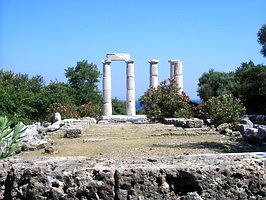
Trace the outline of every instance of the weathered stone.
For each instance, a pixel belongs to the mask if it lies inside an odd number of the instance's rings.
[[[248,143],[257,144],[255,143],[260,143],[260,138],[258,136],[258,129],[254,128],[247,128],[242,135],[244,140]]]
[[[78,127],[74,128],[71,128],[67,129],[65,134],[64,137],[69,138],[77,138],[83,136],[83,129]]]
[[[153,88],[157,88],[158,84],[158,66],[159,60],[155,60],[153,59],[148,61],[150,64],[150,87]]]
[[[247,118],[242,120],[241,119],[240,124],[246,124],[248,128],[253,128],[253,124],[252,121],[251,121]]]
[[[250,127],[246,124],[238,124],[236,128],[241,134],[244,134],[245,130]]]
[[[266,142],[266,127],[258,127],[258,133],[257,134],[261,141],[262,142]]]
[[[0,199],[6,199],[109,199],[194,199],[198,200],[203,199],[240,199],[244,200],[255,199],[262,200],[266,197],[265,178],[266,170],[263,166],[263,162],[259,159],[248,155],[211,155],[207,156],[187,156],[154,158],[150,159],[134,159],[116,160],[99,157],[89,158],[84,157],[30,158],[21,158],[17,157],[0,160]]]
[[[106,55],[107,59],[109,59],[115,61],[121,61],[130,60],[130,54],[126,53],[111,53],[113,54],[108,54]]]
[[[134,66],[134,61],[130,59],[128,60],[126,60],[127,70],[127,96],[126,94],[127,99],[127,103],[126,107],[127,111],[127,115],[131,116],[135,116],[136,115],[135,98],[135,83]]]
[[[53,123],[54,122],[61,121],[62,120],[61,115],[59,112],[56,112],[54,115]]]
[[[53,154],[57,153],[57,150],[52,146],[48,146],[44,148],[44,153],[49,154]]]
[[[168,124],[172,124],[178,127],[189,128],[199,128],[203,127],[204,123],[203,120],[196,118],[191,119],[179,118],[165,118],[164,121],[164,123]]]
[[[138,115],[132,116],[118,115],[114,115],[112,116],[106,117],[108,116],[103,116],[103,120],[99,121],[98,123],[102,124],[115,123],[125,123],[130,122],[136,124],[145,124],[150,122],[146,115]]]
[[[168,60],[168,61],[170,64],[170,78],[174,78],[175,74],[175,70],[178,60]]]
[[[266,115],[257,115],[255,121],[256,119],[256,123],[258,124],[262,124],[266,125]]]
[[[43,147],[43,148],[47,145],[49,145],[53,143],[53,141],[49,138],[44,140],[37,130],[37,126],[35,125],[28,125],[26,130],[22,133],[23,138],[22,141],[22,151],[32,150],[39,149]]]
[[[222,123],[224,124],[219,124],[221,125],[217,126],[217,130],[222,134],[226,134],[228,132],[229,128],[230,127],[228,123]]]

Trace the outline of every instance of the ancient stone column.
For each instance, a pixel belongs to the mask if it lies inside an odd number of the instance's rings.
[[[182,66],[182,62],[178,61],[177,62],[175,66],[174,74],[174,78],[176,79],[178,87],[180,88],[180,93],[182,93],[183,89],[183,79]]]
[[[107,59],[103,61],[102,60],[103,66],[103,116],[111,116],[112,114],[112,102],[111,85],[111,70],[110,66],[111,60]]]
[[[157,88],[158,84],[158,64],[159,60],[155,60],[153,59],[148,61],[150,64],[150,87],[155,88]]]
[[[127,65],[127,115],[131,116],[135,116],[136,115],[135,100],[135,87],[134,70],[134,61],[130,59],[125,61]]]
[[[170,64],[170,77],[171,79],[174,78],[175,69],[177,64],[178,60],[168,60],[168,61]]]

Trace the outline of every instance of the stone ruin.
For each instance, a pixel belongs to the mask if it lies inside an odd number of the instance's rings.
[[[126,69],[127,77],[127,115],[132,117],[136,116],[135,95],[135,83],[134,64],[134,60],[130,59],[130,54],[122,53],[115,53],[106,55],[107,59],[102,61],[103,65],[103,118],[112,119],[112,97],[111,74],[111,67],[110,65],[112,61],[125,61],[127,70]],[[169,60],[170,66],[170,78],[176,79],[177,83],[180,88],[180,92],[184,91],[183,90],[183,81],[182,66],[182,62],[175,60]],[[158,85],[158,66],[159,60],[152,59],[148,61],[150,64],[150,87],[156,88]]]
[[[132,199],[140,200],[149,199],[189,200],[220,199],[263,200],[266,196],[266,189],[265,185],[266,177],[266,170],[263,166],[262,160],[250,155],[191,155],[187,156],[139,158],[131,158],[120,160],[101,157],[64,157],[22,158],[16,157],[5,159],[0,161],[0,199],[71,199],[76,200],[80,199],[103,200],[108,200],[113,199],[117,200]]]

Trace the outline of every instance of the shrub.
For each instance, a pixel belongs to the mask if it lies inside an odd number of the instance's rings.
[[[79,118],[80,116],[79,117],[78,113],[73,106],[65,105],[63,105],[59,103],[53,103],[51,104],[50,104],[47,110],[48,115],[47,118],[49,120],[51,120],[54,114],[54,113],[59,112],[61,115],[62,119],[73,118]]]
[[[88,102],[88,103],[81,105],[79,109],[79,113],[81,117],[92,117],[96,119],[97,120],[99,120],[101,117],[102,110],[101,106],[97,104],[93,104],[92,102]]]
[[[20,122],[16,124],[15,125],[12,129],[10,126],[11,126],[11,121],[6,118],[8,117],[0,117],[0,158],[7,158],[5,157],[12,156],[20,148],[21,144],[21,139],[23,138],[22,134],[25,130],[24,125]]]
[[[246,109],[240,101],[240,100],[236,98],[231,95],[221,95],[223,96],[213,97],[206,101],[201,102],[199,105],[200,114],[202,118],[208,119],[212,119],[215,125],[218,125],[222,123],[228,123],[237,122],[241,120],[244,117]]]
[[[156,88],[150,88],[140,99],[141,106],[142,105],[144,105],[144,109],[146,114],[149,118],[161,121],[163,118],[176,117],[190,118],[192,115],[192,110],[189,104],[189,98],[184,92],[180,93],[180,89],[177,86],[175,79],[169,79],[169,83],[168,85],[166,80],[160,83],[160,85]]]

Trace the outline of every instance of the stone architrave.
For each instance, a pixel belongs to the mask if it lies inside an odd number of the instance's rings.
[[[111,116],[112,114],[112,102],[111,85],[111,67],[110,69],[111,60],[109,59],[105,59],[107,60],[102,61],[103,65],[103,116]]]
[[[135,116],[136,115],[135,100],[135,84],[134,67],[134,61],[131,59],[127,60],[125,60],[125,61],[127,65],[127,99],[127,115],[131,116]]]
[[[130,60],[130,54],[126,53],[111,53],[113,54],[108,54],[106,55],[107,59],[110,59],[112,61],[123,61]]]
[[[176,77],[174,77],[175,71],[175,70],[178,60],[168,60],[168,61],[170,64],[170,78],[172,79]]]
[[[158,84],[158,66],[159,60],[155,60],[153,59],[148,61],[150,64],[150,87],[153,88],[157,88]]]

